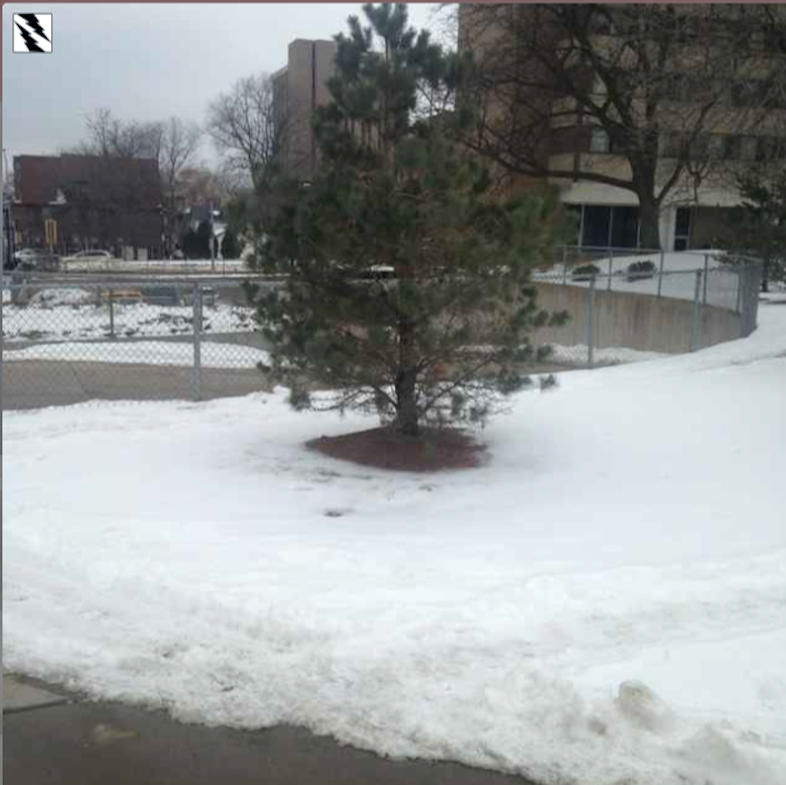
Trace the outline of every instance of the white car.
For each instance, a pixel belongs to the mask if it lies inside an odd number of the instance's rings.
[[[95,249],[93,250],[86,250],[80,251],[73,255],[64,258],[64,261],[70,262],[93,261],[97,262],[104,261],[108,261],[113,259],[112,254],[107,251]]]

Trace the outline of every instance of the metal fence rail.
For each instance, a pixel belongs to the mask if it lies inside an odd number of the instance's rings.
[[[247,302],[242,284],[250,276],[198,277],[19,273],[3,278],[3,408],[20,408],[85,401],[95,398],[200,399],[269,389],[270,383],[257,366],[268,359],[267,347],[256,322],[254,306]],[[693,351],[711,343],[747,335],[755,329],[761,268],[757,263],[733,267],[704,263],[693,269],[669,269],[631,273],[623,263],[609,273],[581,269],[587,258],[584,250],[581,264],[538,271],[532,277],[546,299],[569,303],[573,320],[561,333],[535,335],[535,339],[554,345],[553,366],[562,368],[591,367],[658,357],[660,337],[666,352]],[[643,300],[660,302],[666,311],[658,326],[639,319]],[[258,276],[253,279],[262,289],[280,285],[280,279]]]

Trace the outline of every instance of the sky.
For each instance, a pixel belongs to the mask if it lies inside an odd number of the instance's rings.
[[[156,120],[174,115],[202,123],[210,100],[240,77],[259,72],[272,72],[286,64],[287,44],[295,38],[329,38],[346,29],[346,17],[360,12],[361,4],[328,3],[214,4],[35,4],[35,13],[53,13],[52,54],[16,54],[12,52],[12,13],[30,12],[30,5],[12,3],[2,6],[3,146],[9,159],[18,154],[52,154],[83,139],[84,118],[98,108],[109,107],[121,119]],[[411,4],[410,17],[415,27],[441,26],[437,4]],[[198,155],[207,164],[217,162],[212,143],[205,139]]]

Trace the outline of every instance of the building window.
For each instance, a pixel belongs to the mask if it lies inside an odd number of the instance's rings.
[[[637,248],[639,243],[639,207],[632,206],[584,205],[582,211],[581,234],[581,245],[586,247],[609,248]]]
[[[677,158],[680,156],[682,144],[682,134],[678,132],[668,132],[661,134],[659,140],[659,153],[661,157],[668,158]]]
[[[593,128],[592,133],[590,147],[590,151],[594,153],[609,153],[611,149],[610,139],[608,134],[603,128]]]
[[[746,136],[741,138],[740,149],[740,159],[746,161],[751,161],[755,160],[757,151],[757,137]]]
[[[690,245],[691,219],[691,208],[685,207],[678,207],[676,211],[674,251],[683,251],[689,249]]]

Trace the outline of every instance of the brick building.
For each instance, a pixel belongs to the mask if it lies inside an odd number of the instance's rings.
[[[461,4],[459,15],[459,46],[472,50],[480,65],[489,63],[507,76],[518,70],[519,77],[487,98],[486,111],[492,125],[498,117],[516,118],[503,121],[511,149],[515,144],[527,156],[527,169],[536,175],[519,174],[511,178],[517,187],[539,189],[547,182],[578,217],[577,245],[630,248],[641,245],[641,207],[637,193],[612,182],[633,180],[623,136],[636,121],[626,124],[609,98],[608,78],[629,71],[631,84],[642,85],[631,104],[631,115],[646,115],[645,89],[673,90],[659,103],[657,113],[631,132],[633,148],[645,134],[656,137],[655,191],[670,183],[659,209],[658,235],[663,249],[681,250],[722,244],[729,230],[729,209],[741,203],[736,175],[754,166],[784,166],[786,162],[786,98],[765,90],[774,68],[786,74],[786,42],[768,40],[760,31],[724,61],[724,28],[735,28],[737,7],[698,5],[667,7],[673,13],[675,33],[667,48],[650,41],[649,58],[666,57],[660,73],[652,77],[649,86],[632,46],[627,51],[615,27],[615,13],[634,7],[605,5],[588,24],[587,40],[592,40],[597,62],[570,60],[573,71],[584,79],[586,100],[600,106],[610,105],[608,125],[622,129],[615,140],[592,112],[557,84],[558,64],[566,51],[577,52],[579,48],[553,20],[554,15],[533,5],[503,6]],[[683,166],[681,150],[690,147],[694,161],[703,161],[703,174],[696,177],[690,165]],[[511,9],[502,26],[489,22],[489,8]],[[524,44],[518,49],[509,32],[514,29]],[[711,64],[736,70],[710,73]],[[503,109],[495,96],[507,88]]]
[[[162,193],[157,161],[150,159],[128,159],[64,154],[59,156],[37,156],[23,155],[14,157],[14,193],[13,216],[17,247],[51,247],[54,252],[63,255],[85,249],[105,249],[122,258],[148,258],[160,255],[162,248]]]
[[[330,97],[326,82],[333,76],[335,68],[336,42],[328,40],[297,39],[289,44],[287,65],[272,75],[276,121],[282,133],[283,162],[286,166],[297,171],[306,179],[315,171],[318,161],[318,153],[312,119],[315,108],[329,103]]]

